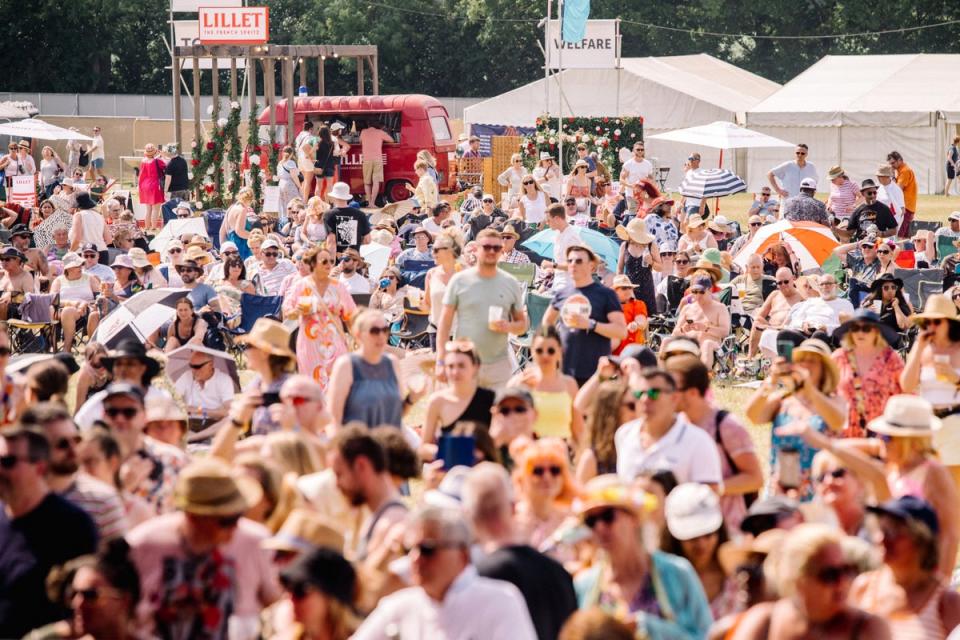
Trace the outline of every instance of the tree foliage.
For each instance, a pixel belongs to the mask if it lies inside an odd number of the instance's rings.
[[[420,92],[440,96],[493,96],[542,76],[542,55],[538,42],[543,36],[535,24],[545,13],[546,1],[512,0],[262,0],[271,10],[271,41],[280,44],[376,44],[379,48],[381,93]],[[768,0],[762,3],[736,3],[725,0],[694,0],[638,2],[592,0],[592,18],[621,18],[624,57],[676,55],[706,52],[781,83],[788,80],[827,54],[952,52],[960,38],[960,24],[907,32],[836,39],[766,39],[747,36],[717,36],[710,33],[788,36],[869,32],[960,20],[960,3],[943,0],[914,0],[908,4],[891,0]],[[0,1],[0,35],[3,39],[6,64],[0,67],[0,88],[7,91],[168,93],[170,89],[169,55],[163,38],[169,34],[166,3],[132,0],[15,1]],[[350,60],[327,60],[327,93],[352,93],[355,89],[355,68]],[[308,77],[315,83],[316,67],[310,62]],[[651,23],[676,29],[651,28]]]

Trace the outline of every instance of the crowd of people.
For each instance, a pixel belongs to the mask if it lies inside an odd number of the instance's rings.
[[[918,203],[916,179],[899,152],[857,185],[839,166],[828,170],[829,197],[817,199],[819,174],[801,143],[793,160],[773,168],[746,214],[746,229],[700,200],[661,193],[640,141],[617,177],[581,147],[567,177],[547,152],[530,168],[519,155],[499,177],[501,196],[470,188],[457,201],[439,196],[435,160],[425,151],[417,159],[418,184],[403,207],[362,209],[330,159],[347,151],[336,122],[305,130],[277,165],[285,203],[280,215],[263,214],[250,186],[241,189],[217,232],[176,235],[155,255],[147,242],[170,221],[196,216],[177,177],[179,150],[149,144],[139,194],[149,213],[138,226],[125,198],[91,187],[104,165],[76,164],[81,177],[50,182],[37,209],[4,204],[0,313],[10,324],[0,326],[0,638],[440,639],[948,638],[960,623],[955,574],[960,535],[960,305],[952,238],[960,244],[960,211],[936,231],[910,234]],[[125,301],[157,288],[181,291],[168,322],[148,335],[97,343],[95,330]],[[815,223],[837,240],[829,261],[811,267],[787,238],[751,253],[755,235],[780,220]],[[59,335],[43,358],[14,352],[33,300],[56,294]],[[912,300],[897,269],[943,268],[943,292]],[[740,340],[746,392],[722,384],[720,355]],[[551,229],[552,248],[531,251],[525,240]],[[422,318],[423,348],[410,349],[415,318]],[[377,270],[368,250],[379,244],[390,256]],[[26,166],[23,141],[8,160]],[[65,164],[50,150],[40,163]]]

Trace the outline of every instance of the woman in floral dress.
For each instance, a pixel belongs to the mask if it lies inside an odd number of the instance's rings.
[[[326,248],[316,245],[305,251],[302,261],[310,267],[311,273],[295,283],[284,299],[283,308],[285,318],[299,318],[300,324],[297,340],[297,359],[299,371],[314,378],[325,391],[333,364],[337,357],[349,351],[344,324],[349,322],[356,309],[356,305],[346,287],[329,275],[334,265],[334,258]]]

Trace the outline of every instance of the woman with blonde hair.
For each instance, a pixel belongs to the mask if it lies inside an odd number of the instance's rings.
[[[158,231],[164,226],[160,207],[165,201],[162,186],[166,165],[159,155],[156,145],[152,143],[146,143],[144,150],[144,156],[141,162],[138,177],[138,192],[139,202],[146,207],[145,228],[148,233]]]
[[[299,171],[303,176],[301,183],[301,195],[303,200],[306,201],[313,195],[317,138],[312,132],[305,136],[296,150],[297,159]]]
[[[311,474],[321,470],[321,465],[308,441],[299,433],[291,431],[280,431],[267,434],[261,448],[260,454],[264,459],[276,464],[283,474],[292,473],[298,477]]]
[[[764,568],[776,584],[781,599],[756,605],[746,612],[728,636],[734,640],[759,640],[769,638],[789,640],[813,637],[824,640],[871,639],[885,640],[891,638],[890,628],[882,619],[848,604],[847,598],[856,570],[845,556],[842,546],[843,536],[836,529],[820,524],[800,524],[790,531],[780,548],[768,556]]]
[[[524,177],[529,175],[522,163],[522,156],[518,153],[514,153],[511,157],[509,166],[497,177],[498,184],[503,187],[507,188],[507,195],[504,199],[506,208],[511,208],[515,207],[521,195],[525,190],[522,184]]]
[[[326,228],[323,222],[323,217],[329,206],[322,198],[315,196],[308,200],[303,213],[303,219],[297,234],[297,240],[302,248],[306,248],[312,245],[322,244],[326,238],[327,234]]]
[[[64,163],[52,147],[46,145],[42,147],[41,154],[42,158],[39,167],[40,181],[46,197],[48,198],[52,195],[54,190],[61,182],[61,176],[64,170]]]
[[[433,179],[438,186],[440,185],[440,176],[437,170],[437,159],[426,149],[421,149],[416,156],[416,161],[421,161],[427,164],[427,172]]]
[[[227,210],[220,231],[220,237],[221,243],[228,241],[233,242],[237,247],[241,258],[245,260],[252,255],[247,242],[252,228],[252,221],[250,217],[254,213],[253,206],[255,195],[251,187],[244,187],[239,190],[235,201]]]
[[[561,438],[548,437],[533,441],[523,438],[514,439],[509,448],[516,465],[513,476],[517,491],[515,510],[515,520],[518,526],[518,533],[526,543],[535,548],[552,544],[550,538],[556,530],[572,513],[572,504],[578,493],[577,487],[570,468],[567,445]]]
[[[623,380],[612,380],[599,384],[591,410],[587,413],[586,442],[581,452],[576,468],[576,478],[581,485],[598,475],[616,473],[617,452],[614,443],[614,434],[619,427],[635,418],[636,401],[627,394],[629,387]]]
[[[518,194],[517,201],[521,218],[526,221],[528,225],[539,225],[543,224],[546,218],[546,210],[550,203],[549,197],[541,188],[532,175],[526,175],[522,177],[521,183],[522,193]]]

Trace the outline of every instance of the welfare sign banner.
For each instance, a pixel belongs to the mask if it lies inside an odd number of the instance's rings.
[[[269,7],[234,7],[230,8],[214,7],[200,7],[198,16],[199,28],[199,39],[202,44],[260,44],[267,43],[269,39]]]
[[[551,20],[547,25],[548,58],[551,69],[604,68],[608,69],[617,68],[620,56],[619,20],[587,20],[585,34],[581,40],[574,42],[563,41],[562,24],[561,20]]]

